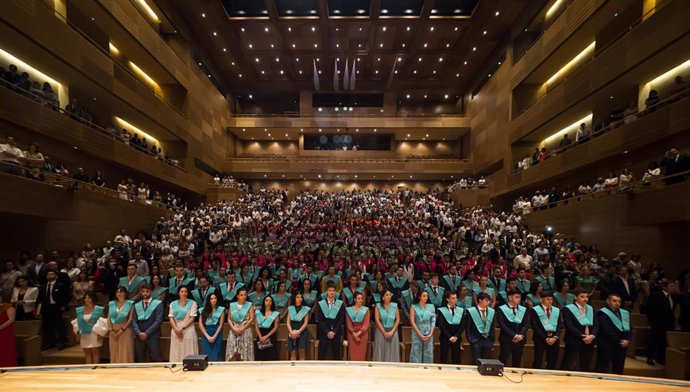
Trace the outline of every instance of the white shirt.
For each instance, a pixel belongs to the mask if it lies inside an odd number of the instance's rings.
[[[18,148],[10,145],[6,143],[0,145],[0,161],[13,163],[16,164],[20,164],[19,158],[24,158],[24,153]]]

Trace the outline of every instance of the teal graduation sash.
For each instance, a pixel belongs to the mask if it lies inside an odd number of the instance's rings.
[[[338,285],[341,280],[341,278],[340,276],[336,274],[335,276],[331,278],[329,275],[325,275],[322,279],[322,280],[325,279],[327,284],[328,281],[333,281],[333,282],[336,287],[336,291]]]
[[[458,289],[462,284],[461,278],[459,278],[456,274],[455,279],[455,283],[453,283],[453,281],[450,275],[444,275],[443,277],[446,282],[448,285],[453,291],[457,291]]]
[[[301,280],[303,275],[303,270],[300,268],[295,269],[291,268],[288,271],[288,275],[289,279],[296,280]]]
[[[287,305],[291,296],[291,294],[286,292],[281,299],[277,294],[273,294],[272,297],[276,307],[279,308],[285,308]]]
[[[151,277],[152,276],[148,275],[141,278],[147,283],[145,284],[150,285],[151,283]],[[162,279],[161,281],[163,281]]]
[[[479,283],[473,280],[465,280],[461,283],[467,287],[469,292],[475,291],[475,289],[479,288]]]
[[[377,303],[377,307],[379,311],[380,318],[384,328],[389,329],[393,327],[395,322],[397,310],[397,304],[391,302],[389,305],[389,309],[388,312],[381,303]]]
[[[228,301],[235,298],[237,292],[240,288],[244,287],[244,284],[240,282],[235,282],[235,284],[232,290],[228,291],[227,286],[227,281],[220,286],[221,290],[221,294],[224,300]]]
[[[295,306],[293,305],[288,308],[288,313],[290,321],[300,322],[308,315],[311,308],[308,306],[301,306],[299,312],[297,310]]]
[[[84,320],[84,314],[85,306],[80,307],[76,308],[76,315],[78,327],[79,334],[90,334],[93,328],[96,324],[98,322],[99,318],[102,313],[104,308],[101,306],[95,306],[93,311],[90,316],[88,321]]]
[[[310,307],[314,307],[313,306],[316,301],[317,297],[317,291],[315,290],[311,290],[308,296],[303,295],[303,300],[304,304]]]
[[[109,311],[108,311],[110,319],[112,324],[121,324],[125,323],[129,315],[131,309],[134,303],[134,302],[130,300],[126,300],[119,312],[118,313],[117,306],[117,301],[109,301],[108,307]]]
[[[249,300],[251,301],[254,306],[261,306],[263,302],[267,295],[268,295],[266,291],[263,291],[260,297],[255,293],[257,292],[253,292],[248,295]]]
[[[467,295],[464,299],[459,299],[458,304],[460,306],[464,308],[468,309],[473,307],[473,300],[472,296]]]
[[[487,316],[485,322],[482,318],[478,308],[476,307],[469,307],[468,311],[477,329],[484,337],[488,337],[489,334],[493,324],[493,320],[495,315],[495,310],[492,308],[487,308]]]
[[[125,287],[130,294],[134,291],[141,282],[142,278],[136,275],[131,284],[127,282],[129,278],[125,277],[120,278],[119,283],[119,285]]]
[[[312,273],[308,278],[311,283],[311,287],[316,287],[316,284],[320,277],[315,273]],[[307,280],[306,276],[305,274],[303,280]]]
[[[372,295],[374,302],[378,304],[379,303],[381,302],[381,294],[379,293],[373,293]]]
[[[217,307],[209,316],[204,322],[204,325],[212,326],[218,324],[221,317],[225,311],[225,307],[221,306],[217,306]],[[199,311],[200,315],[203,311],[203,308],[199,309]]]
[[[343,289],[343,293],[349,304],[353,304],[354,302],[354,293],[348,288],[350,287],[347,287]]]
[[[140,321],[144,321],[150,318],[154,311],[161,302],[161,301],[156,299],[152,299],[148,307],[144,311],[143,300],[136,303],[135,306],[135,310],[137,314],[137,319]]]
[[[499,292],[506,291],[506,279],[499,279],[499,287],[495,287],[493,280],[489,279],[488,282],[488,286]]]
[[[408,307],[412,306],[414,300],[411,293],[411,290],[408,289],[401,292],[401,296],[405,302],[405,303]]]
[[[252,279],[253,281],[254,276],[252,272],[248,271],[247,276],[246,278],[243,277],[241,273],[242,272],[236,273],[237,281],[246,285],[246,284],[251,283]]]
[[[176,284],[177,278],[173,277],[169,279],[169,285],[168,283],[169,292],[175,294],[173,295],[177,295],[178,285]],[[193,278],[187,277],[181,281],[181,286],[185,286],[189,284],[189,283],[193,281]]]
[[[539,306],[541,303],[541,301],[539,297],[538,297],[534,294],[531,293],[526,296],[532,301],[535,306]]]
[[[434,305],[427,303],[423,309],[418,305],[420,304],[414,304],[415,316],[419,318],[422,321],[430,321],[433,315],[434,315],[435,309]]]
[[[551,306],[551,318],[547,318],[546,312],[542,305],[537,305],[533,307],[543,327],[546,332],[555,332],[557,328],[558,320],[560,312],[558,308]]]
[[[507,291],[499,291],[499,294],[502,299],[507,303],[508,301],[508,296]]]
[[[506,304],[502,305],[499,308],[508,320],[509,322],[519,324],[521,323],[526,313],[526,307],[518,305],[517,309],[517,314],[514,314],[511,308]]]
[[[399,281],[395,279],[397,277],[393,276],[388,280],[390,284],[390,285],[396,289],[402,289],[404,286],[407,279],[406,277],[401,277],[399,280]]]
[[[260,310],[255,310],[255,314],[259,328],[270,328],[280,313],[276,311],[272,311],[266,318],[264,315]]]
[[[445,291],[445,288],[438,286],[438,294],[434,296],[433,290],[431,286],[428,286],[425,290],[428,294],[429,298],[429,302],[431,303],[435,306],[441,306],[443,299]]]
[[[180,306],[179,300],[176,300],[171,303],[173,318],[176,320],[183,320],[186,318],[189,311],[192,305],[193,301],[187,300],[184,307]]]
[[[242,323],[244,320],[248,311],[252,305],[252,303],[248,301],[245,301],[241,308],[238,308],[238,303],[234,302],[229,305],[229,308],[231,316],[231,320],[237,323]]]
[[[568,293],[566,298],[563,298],[560,292],[554,292],[553,294],[554,298],[558,303],[561,307],[565,307],[567,305],[573,304],[575,299],[574,295],[570,293]]]
[[[516,286],[519,291],[524,294],[529,292],[531,288],[531,283],[530,281],[526,279],[523,281],[519,280],[516,280]]]
[[[355,323],[361,323],[369,310],[366,307],[362,306],[358,312],[355,311],[354,306],[352,306],[347,308],[346,307],[346,311],[351,320]]]
[[[593,326],[594,320],[594,316],[593,307],[589,305],[585,305],[585,314],[583,314],[577,304],[572,303],[564,307],[570,311],[577,320],[581,326]]]
[[[608,307],[604,307],[599,310],[607,315],[617,329],[622,332],[630,332],[630,325],[629,312],[624,309],[619,309],[621,316],[620,320]]]
[[[343,303],[343,301],[336,299],[334,303],[334,306],[330,309],[329,309],[327,300],[323,299],[325,300],[319,301],[319,305],[325,317],[329,319],[334,319],[336,318],[341,307]]]
[[[322,292],[320,295],[321,300],[325,300],[327,297],[327,292]]]
[[[158,289],[154,290],[151,294],[151,298],[157,298],[162,294],[167,291],[168,291],[168,288],[166,287],[159,287]]]
[[[422,280],[417,280],[417,283],[420,290],[425,290],[431,284],[428,284]]]
[[[460,307],[456,307],[454,316],[451,311],[448,307],[442,307],[438,310],[444,317],[449,324],[454,325],[458,325],[461,323],[464,312],[464,309]]]
[[[543,276],[540,275],[536,277],[537,281],[542,284],[543,288],[544,288],[544,292],[551,292],[555,291],[555,278],[551,276],[545,279]]]
[[[191,295],[192,293],[192,297],[199,307],[203,307],[205,304],[207,299],[211,294],[215,292],[215,288],[213,287],[208,287],[206,291],[206,294],[204,298],[201,297],[200,290],[198,289],[192,290]]]
[[[487,286],[485,293],[490,296],[490,297],[492,300],[495,292],[496,291],[492,288]],[[481,292],[481,288],[478,286],[473,289],[474,292],[476,296],[477,295]]]

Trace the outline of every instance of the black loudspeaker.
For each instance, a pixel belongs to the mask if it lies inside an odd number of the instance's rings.
[[[189,355],[183,358],[183,368],[187,371],[204,371],[208,366],[208,359],[207,355]]]
[[[482,375],[499,376],[503,376],[504,364],[498,360],[488,359],[481,359],[481,357],[478,361],[479,363],[478,368],[478,372]]]

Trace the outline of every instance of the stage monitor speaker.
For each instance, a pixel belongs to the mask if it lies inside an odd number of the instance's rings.
[[[481,357],[478,361],[479,363],[478,368],[478,372],[482,375],[499,376],[503,376],[504,364],[498,360],[490,359],[481,359]]]
[[[204,371],[208,366],[208,355],[189,355],[183,358],[183,368],[187,371]]]

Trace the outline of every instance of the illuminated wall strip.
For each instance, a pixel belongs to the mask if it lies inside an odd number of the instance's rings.
[[[111,43],[113,42],[109,42],[109,50],[112,55],[118,56],[120,55],[120,51],[119,50],[116,46]]]
[[[130,60],[128,63],[131,69],[140,77],[146,82],[151,85],[157,90],[160,90],[160,88],[156,81],[153,79],[134,63]]]
[[[122,128],[126,129],[128,132],[137,134],[140,136],[145,138],[150,144],[151,140],[155,145],[160,147],[160,142],[149,134],[137,127],[117,116],[114,117],[115,122]]]
[[[150,6],[147,4],[146,0],[136,0],[136,1],[145,12],[149,18],[153,21],[157,23],[160,23],[160,19]]]
[[[69,99],[68,90],[66,86],[30,65],[6,51],[0,49],[0,62],[6,63],[5,68],[11,64],[16,65],[20,73],[25,72],[29,73],[31,81],[38,81],[39,83],[48,82],[54,90],[58,96],[60,103],[63,107],[68,103]]]
[[[687,76],[690,72],[690,60],[688,60],[683,63],[667,71],[641,86],[638,104],[640,108],[645,107],[645,101],[652,89],[658,89],[666,85],[670,85],[677,76]]]
[[[562,0],[556,0],[552,6],[548,9],[546,13],[546,17],[547,19],[551,17],[554,13],[558,11],[559,8],[563,5],[564,1]]]
[[[569,62],[545,82],[545,86],[551,84],[561,78],[569,71],[575,66],[593,53],[596,45],[596,41],[594,41],[589,45]]]
[[[546,145],[557,140],[561,140],[564,134],[576,131],[579,127],[581,123],[584,123],[591,126],[592,119],[593,115],[591,113],[586,116],[566,127],[555,133],[543,140],[542,145]],[[569,136],[574,140],[574,134]]]

